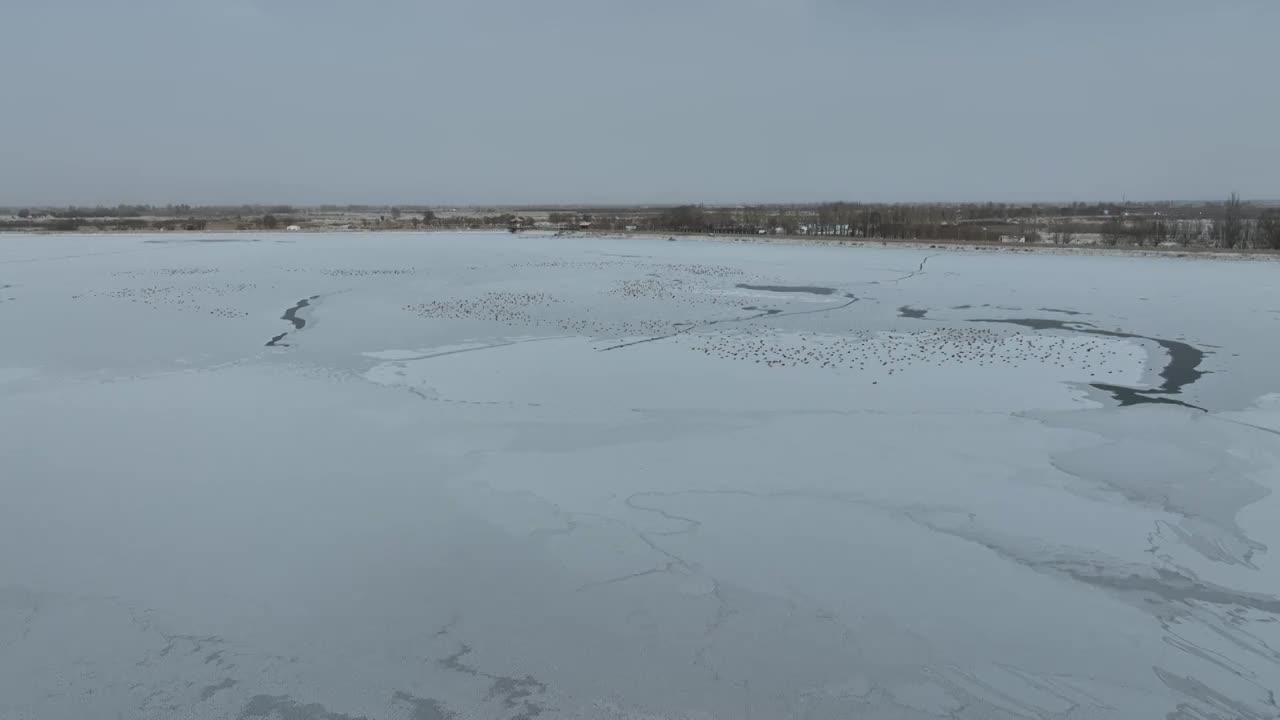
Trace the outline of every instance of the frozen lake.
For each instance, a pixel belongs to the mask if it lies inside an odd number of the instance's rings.
[[[1280,379],[1280,264],[1259,262],[465,234],[0,236],[0,720],[221,718],[297,720],[1003,718],[1277,718],[1280,683]]]

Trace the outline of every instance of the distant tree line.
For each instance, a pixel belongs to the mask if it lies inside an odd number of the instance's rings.
[[[277,229],[313,220],[326,213],[351,214],[351,226],[367,230],[444,229],[525,229],[537,226],[576,230],[585,222],[593,231],[636,230],[646,232],[750,235],[774,235],[895,240],[980,242],[1019,242],[1144,247],[1171,246],[1234,249],[1280,249],[1280,209],[1246,202],[1233,193],[1226,201],[1214,203],[1073,203],[1067,204],[945,203],[885,204],[838,202],[802,205],[746,205],[731,207],[704,206],[555,208],[548,212],[533,207],[467,214],[454,210],[443,214],[425,205],[376,206],[360,205],[326,205],[306,210],[284,205],[195,206],[182,204],[0,209],[0,230],[110,231],[171,230],[205,230],[211,220],[242,230]]]
[[[749,235],[771,234],[894,240],[1076,244],[1089,238],[1107,246],[1209,246],[1227,249],[1280,249],[1280,209],[1249,205],[1233,195],[1226,202],[1193,204],[1075,203],[1069,205],[945,204],[865,204],[838,202],[803,206],[741,206],[728,209],[689,204],[638,214],[634,209],[618,215],[596,212],[592,229],[619,230],[630,227],[649,232]],[[551,213],[553,225],[561,214]]]
[[[60,232],[75,232],[80,230],[130,232],[149,230],[164,230],[204,231],[207,227],[209,222],[202,218],[172,218],[153,220],[138,218],[117,218],[113,219],[95,218],[57,218],[41,220],[28,217],[24,219],[19,215],[20,220],[12,221],[0,220],[0,230],[38,230]]]
[[[32,207],[18,209],[16,215],[22,219],[33,218],[73,219],[104,218],[133,218],[150,217],[163,218],[186,217],[225,217],[237,215],[251,215],[266,212],[281,214],[297,212],[290,206],[194,206],[187,204],[153,205],[136,205],[123,204],[114,206],[100,206]]]

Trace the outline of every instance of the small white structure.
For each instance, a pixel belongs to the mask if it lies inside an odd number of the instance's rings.
[[[301,227],[298,225],[290,225],[286,227],[286,231],[291,232],[296,232],[301,230]]]

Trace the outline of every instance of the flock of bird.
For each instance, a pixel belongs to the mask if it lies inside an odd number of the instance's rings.
[[[633,260],[604,260],[592,261],[570,260],[552,260],[510,264],[508,269],[551,269],[581,271],[592,271],[615,270],[621,268],[633,271],[639,270],[651,273],[662,273],[667,275],[678,274],[726,279],[742,277],[746,275],[745,271],[731,266],[694,263],[655,263],[637,262]]]
[[[1110,339],[1090,336],[1005,331],[967,327],[944,327],[905,332],[871,332],[852,329],[839,333],[785,332],[768,326],[763,315],[758,324],[725,329],[709,327],[724,313],[707,312],[708,307],[741,306],[741,295],[724,292],[723,280],[740,280],[746,273],[736,268],[715,265],[639,263],[619,260],[567,261],[522,263],[511,268],[549,268],[579,272],[615,270],[621,265],[645,275],[621,280],[605,294],[618,299],[600,306],[590,301],[571,302],[546,292],[497,292],[404,305],[402,309],[428,319],[496,322],[516,327],[553,327],[563,332],[594,337],[657,337],[684,332],[694,350],[718,359],[753,362],[773,368],[806,367],[868,371],[893,375],[914,367],[1002,367],[1034,365],[1072,369],[1098,378],[1117,373],[1119,345]],[[248,317],[248,312],[206,305],[210,297],[223,297],[256,290],[254,282],[182,287],[162,284],[82,294],[201,313],[227,318]],[[367,269],[338,268],[321,270],[290,269],[286,272],[316,272],[336,278],[388,277],[413,275],[415,268]],[[215,269],[190,267],[112,273],[124,278],[197,276],[215,273]],[[671,311],[683,306],[686,322],[675,322]]]
[[[682,281],[655,277],[648,277],[640,279],[630,279],[621,281],[618,287],[610,291],[609,294],[632,299],[647,299],[663,301],[676,301],[685,295]]]
[[[612,305],[606,311],[591,302],[574,303],[543,293],[493,292],[481,295],[405,305],[404,310],[431,319],[491,321],[522,328],[545,327],[584,336],[613,338],[665,335],[692,324],[654,318],[655,308]],[[587,273],[626,268],[648,271],[644,277],[623,280],[605,294],[628,300],[660,302],[665,315],[674,304],[691,308],[713,306],[738,306],[740,299],[721,293],[712,278],[741,278],[745,272],[733,267],[701,264],[652,264],[613,260],[585,261],[564,260],[511,264],[510,269],[551,269]],[[696,319],[707,313],[687,313]],[[697,321],[712,320],[715,316],[707,316]]]
[[[201,275],[213,274],[220,271],[215,268],[193,267],[184,267],[180,268],[164,268],[146,271],[118,271],[110,274],[114,277],[135,278],[152,276],[167,277]]]
[[[547,293],[509,292],[491,292],[477,297],[452,299],[405,305],[404,310],[428,319],[485,321],[502,323],[512,327],[554,327],[561,331],[586,336],[626,337],[640,335],[656,335],[672,332],[672,323],[647,318],[621,319],[614,314],[596,316],[591,307],[583,307],[567,312],[553,312],[550,308],[564,305],[559,299]],[[535,315],[535,307],[544,311]]]
[[[708,265],[696,264],[658,264],[653,266],[659,271],[682,273],[697,276],[713,277],[727,279],[744,277],[746,272],[738,268],[721,265]]]
[[[847,334],[760,332],[720,332],[696,335],[694,350],[715,358],[753,362],[771,367],[807,367],[879,371],[892,375],[913,367],[934,366],[1002,367],[1034,365],[1077,369],[1094,377],[1116,374],[1117,342],[1096,337],[1003,332],[982,328],[959,327],[902,332],[853,331]]]
[[[315,273],[334,278],[358,278],[415,275],[419,270],[413,267],[399,268],[370,269],[366,268],[324,268],[320,269],[297,267],[289,267],[283,269],[285,273],[296,274],[308,274]]]
[[[104,292],[93,291],[74,297],[78,299],[100,297],[141,304],[154,308],[166,308],[207,314],[230,319],[248,317],[249,313],[226,307],[211,307],[204,302],[210,297],[227,297],[255,290],[258,286],[254,283],[226,283],[218,285],[185,286],[157,285],[134,288],[122,288]],[[186,275],[207,274],[212,271],[195,272],[188,269],[159,271],[171,275]]]
[[[609,291],[610,295],[630,300],[650,300],[662,302],[667,305],[700,306],[737,306],[740,298],[725,294],[714,284],[700,277],[689,278],[669,277],[652,274],[643,278],[622,280],[615,288]]]
[[[506,268],[515,270],[526,269],[552,269],[582,271],[594,271],[614,269],[621,267],[635,268],[635,263],[624,262],[619,260],[595,261],[569,260],[543,260],[508,264]]]
[[[404,276],[416,274],[417,268],[370,269],[336,268],[319,270],[320,274],[330,277],[347,278],[354,278],[392,276]]]
[[[670,322],[645,318],[626,320],[616,318],[604,319],[606,318],[595,319],[588,317],[575,317],[571,318],[555,318],[550,324],[566,332],[588,337],[598,337],[617,338],[666,335],[673,332],[678,328]]]
[[[514,325],[533,323],[533,318],[527,309],[535,306],[544,305],[557,302],[556,298],[545,292],[491,292],[476,297],[434,301],[405,305],[403,309],[426,318],[457,320],[484,320]]]

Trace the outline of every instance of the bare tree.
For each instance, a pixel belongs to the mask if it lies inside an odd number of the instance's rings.
[[[1183,247],[1190,246],[1196,237],[1196,233],[1192,231],[1193,224],[1197,229],[1199,225],[1198,221],[1183,220],[1176,222],[1174,236],[1177,243]]]
[[[1223,219],[1219,233],[1219,243],[1221,247],[1229,249],[1238,247],[1241,243],[1244,232],[1242,216],[1242,204],[1237,193],[1233,192],[1225,205]]]
[[[1257,235],[1259,243],[1262,247],[1280,251],[1280,211],[1273,211],[1265,214],[1258,220]]]
[[[1155,238],[1152,237],[1155,232],[1156,224],[1144,218],[1138,218],[1133,224],[1133,243],[1139,247],[1145,247],[1148,245],[1156,245]]]
[[[1104,223],[1102,229],[1102,244],[1109,246],[1115,246],[1119,244],[1124,233],[1124,226],[1120,218],[1111,215]]]
[[[702,206],[685,205],[664,210],[658,217],[658,224],[661,229],[680,231],[704,231],[708,229],[710,221]]]

